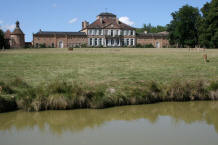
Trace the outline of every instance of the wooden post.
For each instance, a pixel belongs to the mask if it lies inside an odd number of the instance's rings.
[[[207,54],[204,54],[203,57],[205,63],[209,62],[208,61]]]

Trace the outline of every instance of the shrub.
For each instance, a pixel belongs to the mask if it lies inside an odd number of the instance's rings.
[[[215,81],[211,82],[208,88],[209,90],[213,91],[217,91],[218,89],[218,82],[213,82]]]
[[[43,44],[39,44],[39,48],[46,48],[46,44],[44,42]]]
[[[140,44],[138,44],[137,43],[136,48],[155,48],[152,44],[148,44],[144,45]]]
[[[14,98],[3,98],[0,94],[0,113],[3,112],[5,112],[15,110],[17,109],[17,106]]]

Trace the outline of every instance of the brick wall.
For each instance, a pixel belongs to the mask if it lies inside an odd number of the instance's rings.
[[[63,43],[64,48],[66,48],[77,45],[86,44],[88,43],[88,38],[85,36],[72,36],[62,35],[58,36],[52,35],[54,36],[49,35],[51,36],[33,36],[33,43],[34,47],[37,47],[37,45],[42,44],[46,44],[47,48],[49,45],[51,48],[53,43],[54,45],[54,47],[57,48],[59,47],[59,42],[62,41]]]

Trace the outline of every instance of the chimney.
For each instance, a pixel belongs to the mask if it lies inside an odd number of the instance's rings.
[[[89,22],[85,21],[83,21],[82,24],[82,29],[85,29],[89,24]]]
[[[101,17],[100,19],[100,23],[103,24],[103,18]]]
[[[119,19],[116,19],[116,23],[119,25],[120,24]]]

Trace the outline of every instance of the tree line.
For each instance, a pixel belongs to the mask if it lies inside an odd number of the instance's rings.
[[[3,35],[5,35],[3,30],[0,29],[0,49],[9,49],[10,47],[9,40],[5,38],[5,36]]]
[[[167,29],[169,33],[169,40],[170,44],[174,45],[178,45],[178,47],[196,47],[196,46],[200,47],[211,48],[218,48],[218,0],[212,0],[211,2],[207,2],[200,10],[197,8],[187,5],[186,5],[179,9],[179,11],[174,12],[170,15],[174,18],[173,19],[167,26]]]
[[[211,0],[211,2],[207,2],[200,10],[197,8],[193,7],[189,5],[185,5],[179,9],[179,10],[172,13],[171,12],[172,19],[170,23],[165,26],[153,26],[150,24],[147,25],[145,23],[142,28],[138,28],[136,31],[139,33],[146,31],[149,33],[156,33],[164,31],[168,31],[169,35],[168,39],[170,44],[177,47],[193,47],[218,48],[218,0]]]

